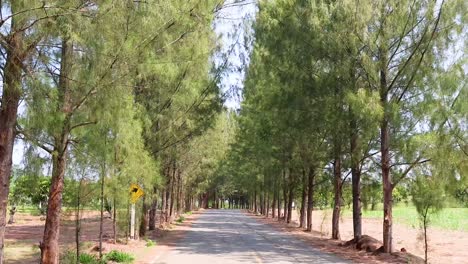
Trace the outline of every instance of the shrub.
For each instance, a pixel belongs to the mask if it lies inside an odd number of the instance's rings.
[[[112,251],[105,255],[105,260],[108,261],[113,261],[119,263],[133,263],[134,259],[135,258],[131,255],[127,253],[118,251],[116,250],[112,250]]]
[[[81,253],[83,254],[80,254],[79,263],[82,264],[105,264],[105,261],[101,261],[98,259],[93,255],[85,253]],[[76,252],[73,250],[68,250],[68,251],[61,255],[60,262],[62,264],[76,264]]]
[[[180,216],[176,221],[178,223],[182,223],[185,219],[185,217],[184,216]]]
[[[96,257],[90,254],[84,253],[83,252],[80,256],[79,261],[80,259],[80,264],[98,264],[99,262],[97,258],[96,260]]]
[[[146,247],[151,247],[156,245],[156,242],[150,239],[146,239]]]

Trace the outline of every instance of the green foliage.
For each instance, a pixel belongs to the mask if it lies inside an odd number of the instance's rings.
[[[444,206],[445,197],[445,193],[442,185],[437,180],[432,177],[424,176],[418,176],[412,186],[411,192],[412,196],[412,200],[420,217],[423,218],[428,218],[429,221],[429,215],[439,212]]]
[[[185,217],[184,216],[180,216],[176,221],[178,223],[183,223],[185,221]]]
[[[133,263],[133,262],[135,258],[130,254],[123,252],[115,250],[113,250],[103,256],[106,261],[112,261],[118,263]]]
[[[27,175],[23,174],[18,176],[14,178],[9,198],[10,198],[10,203],[17,205],[31,205],[35,206],[44,214],[47,202],[50,183],[50,177],[42,176],[31,175]]]
[[[156,242],[150,239],[145,239],[146,243],[146,245],[145,243],[146,247],[151,247],[156,246]]]
[[[100,264],[101,262],[96,257],[96,256],[89,254],[85,253],[81,253],[83,254],[80,254],[79,260],[81,264]]]

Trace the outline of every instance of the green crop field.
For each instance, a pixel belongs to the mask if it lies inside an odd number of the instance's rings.
[[[468,208],[444,208],[443,210],[431,216],[430,226],[446,230],[453,230],[464,231],[468,232]],[[411,206],[398,205],[393,208],[393,212],[394,222],[399,223],[403,223],[407,225],[415,228],[419,228],[419,219],[415,207]],[[372,211],[370,210],[363,210],[363,218],[383,218],[383,213],[381,209]],[[343,213],[344,216],[352,216],[352,211],[349,209],[345,209]]]

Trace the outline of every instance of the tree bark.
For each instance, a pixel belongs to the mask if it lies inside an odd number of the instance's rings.
[[[307,201],[308,199],[307,218],[307,227],[306,231],[309,232],[313,231],[312,230],[312,221],[313,201],[314,184],[315,176],[315,171],[313,167],[312,166],[309,170],[308,185],[308,194]]]
[[[362,234],[362,215],[361,192],[361,186],[360,179],[361,175],[360,162],[359,147],[358,149],[359,140],[357,124],[354,116],[351,112],[350,128],[351,132],[350,146],[351,160],[352,191],[353,213],[353,230],[354,240],[357,241],[361,238]]]
[[[337,146],[335,159],[334,164],[334,206],[332,220],[332,239],[340,239],[339,222],[340,215],[341,209],[342,184],[341,165],[341,151]]]
[[[299,223],[300,222],[299,226],[300,228],[304,228],[306,224],[306,215],[305,217],[306,211],[307,192],[307,181],[306,172],[304,168],[302,171],[302,193],[301,202],[300,219]]]
[[[166,175],[167,183],[165,190],[166,190],[166,194],[164,208],[165,206],[164,213],[165,217],[164,219],[166,223],[169,222],[169,208],[170,202],[171,196],[170,198],[171,190],[171,185],[172,183],[170,171],[170,163],[168,166]]]
[[[291,169],[289,169],[289,189],[288,206],[287,223],[290,223],[292,218],[292,206],[294,198],[294,187],[293,173]]]
[[[104,217],[104,189],[106,170],[106,166],[105,161],[104,161],[102,169],[101,178],[101,186],[100,200],[100,204],[101,202],[100,209],[100,219],[99,238],[99,259],[102,259],[103,256],[102,251],[103,227]]]
[[[286,172],[284,168],[283,171],[283,198],[284,202],[283,213],[284,221],[288,220],[287,219],[287,218],[288,210],[287,212],[288,206],[288,185],[286,179]]]
[[[153,198],[153,200],[151,204],[151,208],[149,214],[149,230],[155,230],[156,228],[156,222],[157,204],[157,195],[155,194]],[[154,192],[156,193],[156,188],[154,188]]]
[[[171,193],[169,214],[170,222],[172,222],[173,217],[173,211],[175,199],[176,198],[174,185],[176,184],[176,172],[177,168],[176,165],[176,161],[174,157],[173,163],[171,181],[171,189],[170,193]]]
[[[276,191],[277,187],[275,183],[273,190],[273,194],[272,209],[272,217],[273,219],[276,217],[276,213],[275,209],[276,211],[277,195],[277,189]]]
[[[117,242],[117,218],[116,202],[115,195],[117,194],[114,194],[113,205],[113,215],[112,219],[113,223],[113,236],[114,244],[118,243]]]
[[[148,225],[148,210],[145,196],[143,196],[142,207],[142,214],[140,222],[139,231],[139,237],[145,237],[146,233],[146,229]]]
[[[80,179],[78,188],[77,193],[77,203],[76,210],[75,229],[75,234],[76,254],[76,263],[79,263],[80,249],[80,242],[81,224],[80,217],[81,197],[81,189],[82,179]]]
[[[160,223],[161,225],[165,220],[165,212],[164,210],[166,202],[166,192],[164,188],[161,192],[161,201],[162,199],[161,206]]]
[[[55,140],[54,149],[52,155],[53,166],[51,184],[49,196],[45,226],[43,240],[41,244],[41,264],[55,264],[59,263],[59,243],[58,245],[60,222],[60,215],[62,203],[62,196],[64,185],[64,177],[66,169],[68,141],[70,130],[71,109],[70,78],[72,69],[73,53],[73,45],[69,39],[62,40],[62,51],[60,75],[58,88],[59,92],[59,109],[65,116],[63,121],[60,135],[53,136]]]
[[[381,164],[383,184],[384,200],[384,210],[383,233],[383,244],[385,253],[392,253],[392,210],[393,202],[392,193],[393,189],[390,171],[391,164],[389,148],[390,144],[390,135],[388,105],[387,74],[386,66],[387,68],[387,50],[385,46],[382,46],[379,51],[380,55],[380,96],[381,104],[384,109],[384,116],[381,122],[380,130],[381,150]]]
[[[14,33],[8,37],[4,46],[6,53],[5,65],[3,71],[3,93],[1,97],[0,120],[0,263],[3,263],[4,236],[5,232],[7,213],[7,209],[12,161],[15,132],[15,127],[17,119],[18,106],[22,93],[21,84],[22,64],[26,55],[23,50],[24,42],[24,31],[16,31],[23,26],[18,24],[14,15],[11,19],[11,31]],[[12,5],[12,13],[15,13],[14,5]]]

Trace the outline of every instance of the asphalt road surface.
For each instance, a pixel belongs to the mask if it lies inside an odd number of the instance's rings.
[[[294,237],[290,234],[279,231],[250,217],[239,210],[205,210],[195,221],[190,228],[184,235],[182,239],[177,242],[177,246],[171,249],[166,253],[152,260],[151,264],[224,264],[253,263],[279,263],[283,264],[290,263],[351,263],[329,253],[322,252],[308,245],[301,240]]]

